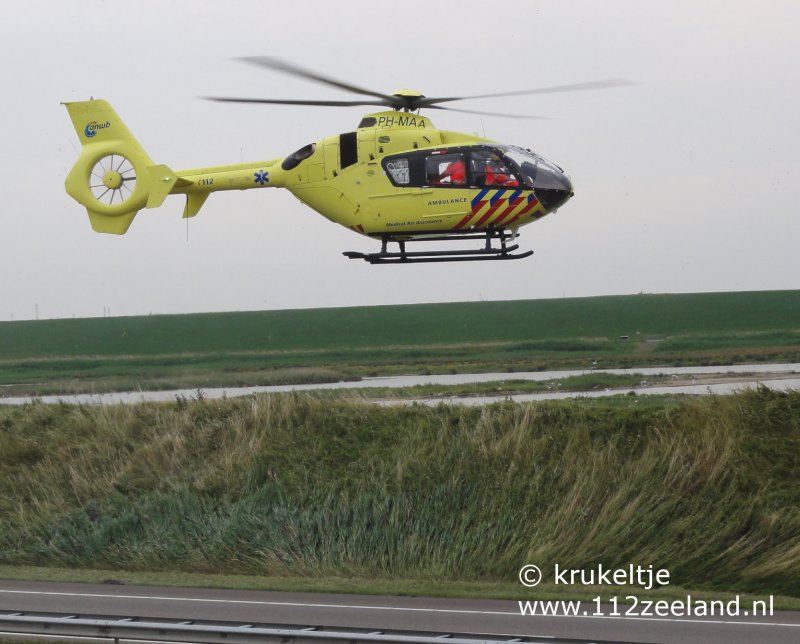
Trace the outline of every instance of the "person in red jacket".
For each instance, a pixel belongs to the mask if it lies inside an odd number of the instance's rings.
[[[457,158],[457,159],[449,163],[446,168],[442,171],[438,177],[433,183],[440,185],[466,185],[466,167],[463,158]]]
[[[508,173],[508,169],[501,162],[494,160],[487,160],[485,171],[485,186],[497,186],[516,187],[519,185],[517,179]]]

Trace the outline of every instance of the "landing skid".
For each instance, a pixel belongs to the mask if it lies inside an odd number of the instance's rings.
[[[443,233],[413,233],[398,238],[391,235],[381,235],[381,251],[377,253],[365,253],[350,251],[342,253],[350,259],[362,259],[372,264],[422,263],[467,261],[514,260],[528,257],[534,254],[532,250],[519,253],[512,253],[520,247],[516,244],[508,245],[508,241],[516,237],[506,230],[489,229],[484,233],[471,233],[463,234],[447,232]],[[463,241],[466,240],[484,240],[484,248],[472,249],[415,251],[406,250],[406,243],[432,241]],[[387,249],[390,242],[398,244],[399,250],[393,253]],[[493,246],[492,241],[495,239],[499,240],[499,247]]]

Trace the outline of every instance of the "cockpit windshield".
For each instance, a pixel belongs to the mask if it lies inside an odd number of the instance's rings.
[[[531,151],[515,146],[498,146],[503,152],[505,156],[516,164],[526,183],[533,188],[546,189],[564,189],[563,169],[537,154]]]

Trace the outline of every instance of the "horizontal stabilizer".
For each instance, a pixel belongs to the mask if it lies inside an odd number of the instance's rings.
[[[150,190],[146,206],[148,208],[155,208],[160,206],[164,201],[177,181],[177,176],[167,165],[155,165],[147,168],[147,172],[150,180]]]

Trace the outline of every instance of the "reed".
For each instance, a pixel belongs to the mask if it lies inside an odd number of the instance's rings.
[[[408,577],[513,581],[522,563],[568,567],[650,565],[669,569],[673,583],[693,588],[800,595],[800,392],[779,393],[761,389],[732,396],[696,399],[619,397],[610,399],[497,404],[478,408],[374,405],[361,398],[338,399],[312,394],[271,395],[228,400],[98,407],[34,404],[0,411],[0,564],[300,576]]]

